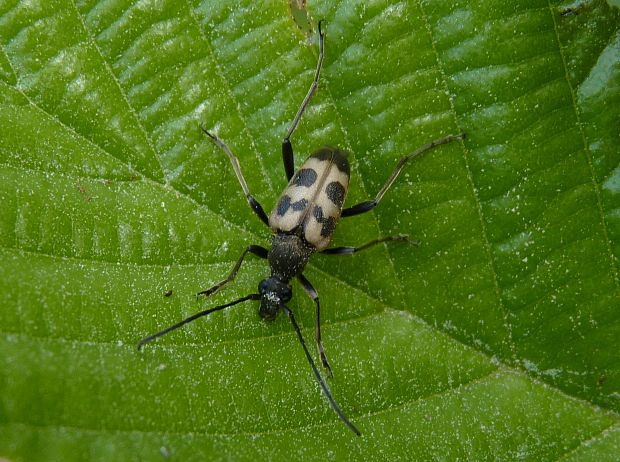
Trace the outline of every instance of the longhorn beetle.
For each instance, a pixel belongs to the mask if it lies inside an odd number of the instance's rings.
[[[375,239],[359,247],[340,247],[328,248],[336,224],[340,217],[350,217],[370,211],[377,205],[396,179],[407,162],[437,146],[464,138],[464,134],[446,136],[432,142],[401,158],[385,184],[373,199],[343,209],[349,181],[350,168],[346,152],[332,147],[323,147],[311,155],[295,173],[294,168],[294,155],[290,139],[318,86],[324,55],[324,34],[319,21],[319,57],[314,79],[308,92],[294,118],[282,143],[282,154],[285,173],[289,182],[269,217],[250,191],[241,171],[238,159],[224,142],[201,125],[201,129],[229,158],[238,180],[252,210],[272,232],[272,245],[269,250],[259,245],[248,245],[225,280],[197,294],[207,296],[211,295],[233,281],[248,253],[269,261],[272,275],[259,282],[258,293],[253,293],[228,303],[199,312],[170,327],[142,339],[138,345],[138,350],[147,343],[201,317],[249,300],[260,301],[259,315],[267,321],[274,320],[280,311],[284,311],[290,320],[316,378],[337,415],[356,435],[362,435],[353,423],[348,420],[335,401],[326,383],[315,364],[291,309],[286,305],[292,298],[291,279],[296,278],[306,293],[316,304],[316,323],[315,338],[322,365],[331,377],[332,373],[321,341],[319,296],[309,280],[302,273],[311,255],[316,252],[331,255],[350,255],[383,242],[398,241],[413,243],[406,235],[395,235]]]

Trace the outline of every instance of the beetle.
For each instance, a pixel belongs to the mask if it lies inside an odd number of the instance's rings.
[[[357,435],[362,435],[354,424],[346,417],[334,399],[311,355],[292,311],[286,304],[292,299],[291,279],[296,278],[306,293],[314,302],[316,309],[315,339],[320,359],[329,376],[333,375],[321,340],[320,317],[320,305],[318,293],[303,273],[310,258],[315,252],[331,255],[350,255],[384,242],[401,241],[416,244],[406,235],[402,234],[375,239],[359,247],[351,246],[328,248],[336,225],[340,218],[349,217],[368,212],[376,207],[408,162],[437,146],[464,139],[464,134],[445,136],[429,143],[400,159],[387,181],[374,198],[343,209],[349,183],[350,169],[347,152],[333,147],[323,147],[308,157],[299,170],[294,171],[294,154],[290,139],[317,89],[324,56],[325,35],[320,20],[318,24],[319,40],[319,53],[317,66],[313,81],[307,94],[301,104],[282,143],[282,155],[285,173],[289,182],[269,216],[250,191],[242,173],[239,161],[228,146],[216,135],[200,125],[204,134],[228,156],[249,205],[262,222],[271,228],[272,244],[270,250],[258,245],[248,245],[227,277],[209,289],[199,292],[198,296],[210,296],[234,280],[246,256],[252,254],[269,262],[272,273],[258,284],[258,291],[235,300],[197,313],[168,328],[146,337],[139,342],[138,349],[142,348],[145,344],[199,318],[249,300],[260,301],[259,315],[267,321],[274,320],[279,312],[283,311],[289,318],[315,376],[333,409],[341,420]]]

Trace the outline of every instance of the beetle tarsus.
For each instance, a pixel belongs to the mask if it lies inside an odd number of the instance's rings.
[[[327,374],[329,378],[333,378],[333,371],[327,359],[325,352],[321,349],[319,353],[322,364],[322,365],[327,372]]]

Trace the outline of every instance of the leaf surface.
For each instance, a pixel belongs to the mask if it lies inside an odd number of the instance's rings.
[[[332,460],[613,460],[620,450],[619,298],[620,208],[620,13],[604,1],[570,4],[534,1],[313,2],[291,13],[288,2],[54,1],[0,1],[0,456],[13,460]],[[248,303],[203,318],[137,351],[137,341],[194,313],[252,292],[269,271],[266,263],[249,256],[234,284],[207,300],[196,300],[195,293],[224,278],[247,244],[270,245],[269,233],[250,211],[227,157],[202,135],[199,123],[216,132],[236,152],[251,191],[268,210],[286,184],[279,145],[311,82],[317,59],[316,31],[306,34],[321,18],[326,20],[326,59],[319,90],[292,139],[298,166],[310,152],[327,143],[350,151],[353,174],[347,205],[374,197],[401,156],[442,135],[465,132],[468,139],[432,151],[406,168],[374,212],[341,221],[333,245],[359,245],[381,236],[407,233],[420,242],[416,248],[392,242],[349,257],[316,255],[305,273],[320,294],[324,344],[336,375],[328,383],[338,403],[364,434],[357,439],[335,416],[313,377],[289,321],[283,315],[270,325],[258,319],[256,304]],[[295,282],[292,306],[310,346],[314,343],[314,305]]]

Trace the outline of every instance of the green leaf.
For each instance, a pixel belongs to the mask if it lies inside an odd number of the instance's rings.
[[[1,1],[0,13],[0,457],[15,461],[80,460],[614,460],[620,450],[620,275],[620,12],[603,0],[572,3],[530,1],[312,2],[297,2],[291,13],[289,2],[204,2]],[[328,382],[337,402],[363,433],[358,439],[337,418],[324,398],[285,315],[268,324],[259,319],[256,303],[246,303],[203,318],[137,351],[137,341],[194,313],[255,291],[268,269],[266,263],[249,256],[234,284],[205,301],[194,295],[225,277],[247,244],[269,245],[269,233],[249,209],[227,157],[199,131],[201,121],[228,143],[238,156],[251,191],[268,210],[285,184],[279,145],[311,82],[317,58],[316,22],[326,19],[326,57],[320,88],[293,137],[297,165],[322,144],[337,145],[351,152],[353,176],[347,204],[368,200],[380,189],[401,156],[444,134],[466,132],[467,140],[433,150],[406,168],[374,212],[341,221],[333,245],[359,245],[381,236],[407,233],[421,242],[417,248],[392,242],[349,257],[315,255],[305,273],[321,295],[323,340],[335,374]],[[310,346],[314,343],[314,305],[295,282],[292,306]]]

